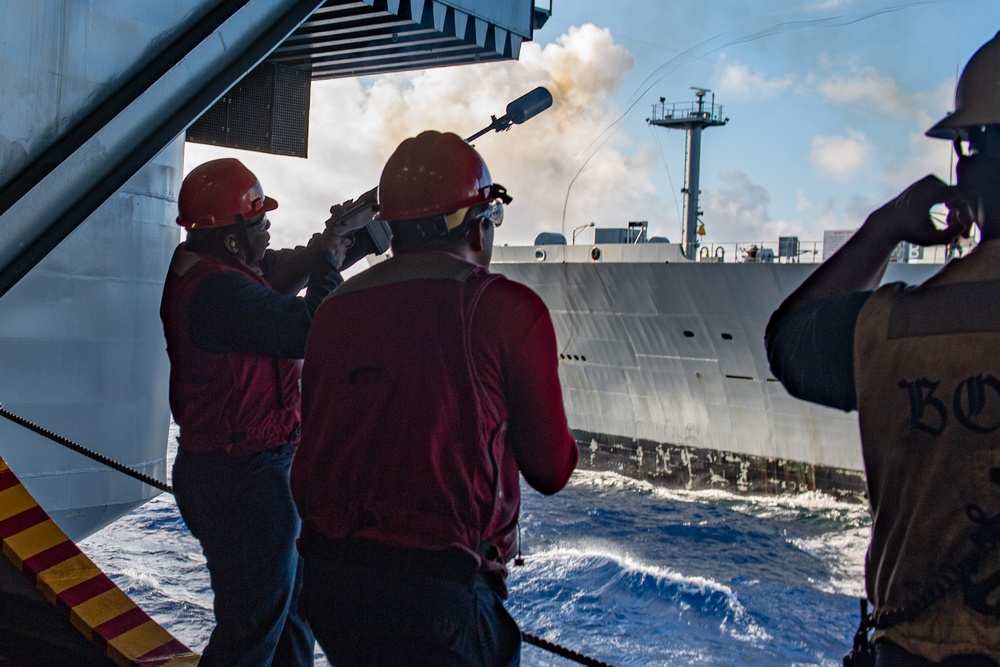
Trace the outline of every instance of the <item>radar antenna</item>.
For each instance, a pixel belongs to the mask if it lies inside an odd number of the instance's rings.
[[[699,210],[701,133],[705,128],[725,125],[730,120],[722,116],[722,107],[715,104],[714,93],[707,105],[704,99],[707,93],[712,93],[710,89],[691,86],[697,98],[697,102],[677,103],[666,103],[663,97],[659,97],[659,103],[653,105],[653,113],[646,123],[662,127],[683,129],[687,132],[688,144],[688,161],[685,185],[683,189],[685,208],[685,222],[683,243],[684,253],[687,258],[693,260],[697,257],[698,244],[699,218],[703,212]]]

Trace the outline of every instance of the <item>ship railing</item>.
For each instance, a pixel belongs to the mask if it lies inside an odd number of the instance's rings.
[[[650,120],[657,121],[665,121],[683,119],[696,119],[724,123],[723,106],[710,102],[706,103],[692,102],[682,102],[670,103],[662,102],[653,105]]]
[[[776,241],[744,241],[720,243],[703,243],[698,246],[696,257],[697,262],[730,263],[791,263],[818,264],[828,257],[840,244],[829,249],[829,253],[825,253],[826,247],[822,241]],[[890,261],[900,263],[942,264],[949,259],[967,254],[977,243],[972,239],[964,240],[954,247],[946,246],[922,247],[904,243],[897,248]]]

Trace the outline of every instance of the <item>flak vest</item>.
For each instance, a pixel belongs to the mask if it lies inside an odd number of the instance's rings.
[[[267,281],[245,265],[233,265],[215,257],[195,254],[180,247],[174,254],[164,288],[161,310],[170,361],[170,403],[173,416],[180,428],[178,442],[182,450],[192,452],[225,452],[232,455],[244,455],[298,441],[301,402],[299,385],[301,361],[254,354],[214,354],[203,351],[192,342],[189,332],[189,311],[191,300],[197,288],[206,277],[223,271],[237,273],[265,286]]]
[[[998,536],[1000,517],[1000,241],[982,244],[966,258],[953,260],[923,285],[912,289],[897,283],[877,289],[861,311],[855,330],[855,372],[863,453],[873,520],[871,540],[865,566],[867,592],[878,616],[906,618],[874,633],[934,662],[956,654],[985,654],[1000,662],[1000,550],[991,548]]]
[[[488,397],[478,378],[470,338],[470,324],[483,291],[501,277],[445,253],[397,256],[349,280],[319,308],[311,330],[304,376],[304,437],[293,467],[293,491],[304,522],[304,536],[315,530],[332,538],[357,537],[428,551],[457,547],[476,556],[482,569],[505,575],[504,561],[511,557],[519,504],[518,472],[511,456],[504,457],[506,408]],[[314,363],[315,339],[329,345],[330,353]]]

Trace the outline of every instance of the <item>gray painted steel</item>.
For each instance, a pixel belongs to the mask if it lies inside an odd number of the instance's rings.
[[[682,446],[689,452],[715,452],[850,471],[862,471],[856,416],[792,398],[770,374],[763,344],[764,328],[774,308],[814,270],[816,264],[689,262],[682,257],[680,244],[641,244],[635,245],[495,247],[491,269],[534,288],[550,308],[558,340],[561,382],[570,425],[577,432],[608,436],[615,441],[631,443],[631,457],[657,456],[656,447]],[[920,282],[941,267],[931,264],[891,264],[885,280]],[[667,452],[659,451],[664,466],[669,465]]]
[[[0,401],[12,411],[160,479],[166,479],[164,447],[169,418],[166,396],[168,367],[157,309],[169,255],[180,236],[173,222],[184,147],[176,140],[140,171],[0,301]],[[202,3],[176,0],[132,6],[111,0],[88,2],[23,0],[3,3],[0,48],[0,69],[7,101],[0,127],[0,165],[4,183],[38,156],[153,56],[155,44],[199,17]],[[0,424],[0,452],[29,489],[71,537],[83,537],[157,494],[151,489],[9,423]],[[60,169],[0,218],[0,256],[7,263],[85,186],[87,175],[118,149],[120,137],[99,137],[70,171]]]
[[[359,0],[354,2],[329,1],[317,11],[278,48],[268,60],[310,70],[314,79],[322,79],[425,68],[486,62],[518,57],[522,41],[532,39],[534,0],[385,0]]]
[[[69,216],[84,221],[36,265],[0,299],[0,402],[10,411],[159,479],[166,479],[165,458],[168,422],[168,363],[157,310],[170,254],[181,236],[175,223],[176,197],[182,177],[184,128],[293,30],[317,6],[332,11],[374,4],[341,0],[252,0],[225,3],[218,0],[9,0],[0,4],[0,74],[5,95],[4,113],[0,117],[0,189],[41,160],[43,168],[21,188],[0,217],[0,267],[19,262]],[[155,495],[152,489],[5,421],[0,424],[0,453],[52,517],[76,540],[86,536]],[[472,2],[487,18],[468,15],[474,47],[456,59],[454,49],[430,47],[420,60],[393,68],[372,53],[358,54],[359,63],[370,74],[426,63],[476,62],[487,48],[487,60],[516,53],[508,36],[501,51],[496,50],[497,35],[524,31],[524,25],[497,25],[508,16],[501,6],[531,6],[523,0],[498,2]],[[219,28],[184,51],[169,54],[177,63],[128,94],[117,95],[130,81],[216,10],[228,12]],[[389,6],[409,18],[419,8],[418,24],[453,31],[458,9],[436,0],[390,0]],[[122,109],[99,123],[83,123],[87,133],[66,151],[51,150],[111,98],[124,100]],[[393,28],[365,17],[350,29],[366,38],[391,38]]]

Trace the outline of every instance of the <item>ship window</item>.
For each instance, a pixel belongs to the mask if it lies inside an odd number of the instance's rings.
[[[727,340],[732,340],[733,338],[732,334],[726,333],[722,333],[721,335],[722,339]]]
[[[685,330],[683,333],[684,336],[689,338],[694,337],[694,333],[691,331]]]
[[[535,259],[540,262],[546,260],[546,254],[545,250],[539,249],[535,249]]]
[[[586,357],[581,355],[581,361],[587,362],[585,361],[587,361]]]
[[[601,252],[600,248],[594,247],[591,251],[591,256],[592,260],[596,261],[600,260],[601,256]]]

